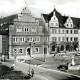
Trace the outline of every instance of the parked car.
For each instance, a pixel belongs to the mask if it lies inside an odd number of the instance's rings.
[[[62,71],[64,71],[68,70],[68,64],[61,64],[63,65],[59,65],[57,68]]]
[[[75,56],[80,56],[80,53],[76,53],[78,54],[75,54]]]

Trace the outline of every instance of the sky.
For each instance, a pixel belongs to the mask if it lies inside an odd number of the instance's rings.
[[[41,12],[42,13],[46,13],[47,14],[51,12],[54,8],[55,5],[56,10],[62,14],[63,15],[76,17],[80,17],[80,0],[0,0],[0,17],[8,16],[13,14],[20,13],[22,9],[26,6],[28,6],[28,7],[31,11],[34,16],[39,17],[40,17]],[[27,4],[24,3],[27,2]]]

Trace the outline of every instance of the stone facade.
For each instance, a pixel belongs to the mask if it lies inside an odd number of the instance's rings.
[[[10,57],[13,57],[18,58],[23,57],[23,58],[27,56],[39,55],[39,54],[41,55],[42,53],[42,55],[50,53],[47,51],[49,51],[48,48],[49,39],[49,35],[47,29],[46,29],[44,21],[40,18],[37,18],[33,17],[31,13],[27,7],[26,6],[24,10],[23,8],[23,11],[19,14],[17,16],[13,21],[13,25],[10,25],[9,28],[9,51]]]

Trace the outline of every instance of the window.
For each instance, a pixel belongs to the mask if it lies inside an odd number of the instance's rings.
[[[35,49],[35,53],[39,53],[39,48],[37,46]]]
[[[71,26],[72,28],[72,23]]]
[[[76,37],[75,36],[74,41],[78,41],[78,38]]]
[[[67,34],[69,33],[68,29],[67,32],[66,30]]]
[[[62,41],[65,41],[65,37],[62,37]]]
[[[74,34],[78,34],[78,30],[74,30]]]
[[[46,43],[48,41],[48,37],[46,37],[45,39]]]
[[[19,49],[19,54],[23,54],[23,49]]]
[[[68,24],[67,25],[68,27]]]
[[[56,41],[56,37],[52,37],[52,41]]]
[[[57,22],[56,25],[57,27]]]
[[[22,29],[19,25],[17,28],[17,32],[22,32]]]
[[[62,30],[62,33],[64,33],[64,30]]]
[[[72,42],[72,37],[70,39]]]
[[[32,26],[32,32],[36,32],[36,27],[34,26]],[[42,31],[42,30],[41,29],[41,31]]]
[[[32,43],[33,39],[32,37],[28,37],[27,39],[30,43],[31,41]]]
[[[13,42],[18,42],[18,38],[17,37],[13,37]]]
[[[67,36],[66,40],[68,41],[69,39]]]
[[[13,53],[16,54],[17,53],[17,49],[13,49]]]
[[[54,31],[56,30],[52,29],[52,33],[56,33]]]
[[[51,23],[51,26],[53,26],[53,23]]]
[[[28,27],[24,27],[24,32],[29,32],[29,28]]]
[[[60,37],[58,37],[58,41],[60,41]]]
[[[41,41],[40,40],[40,37],[34,37],[34,41],[37,42]]]
[[[70,30],[71,35],[72,34],[72,30]]]
[[[25,42],[25,37],[20,37],[20,42]]]
[[[56,29],[52,29],[52,33],[57,33]]]
[[[59,28],[58,33],[60,33],[60,29]]]

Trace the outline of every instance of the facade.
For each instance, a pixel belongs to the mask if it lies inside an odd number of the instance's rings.
[[[0,46],[2,47],[1,52],[2,54],[0,55],[6,55],[4,56],[9,57],[9,25],[13,24],[12,23],[12,21],[15,16],[16,15],[12,15],[12,16],[5,17],[0,19],[0,35],[3,37],[0,38],[2,42],[2,44]]]
[[[13,25],[10,25],[9,28],[9,56],[15,58],[19,59],[19,58],[23,59],[21,58],[26,58],[27,56],[40,55],[48,54],[49,52],[48,53],[49,49],[48,51],[49,36],[47,29],[46,29],[44,21],[40,18],[37,18],[33,17],[33,16],[27,7],[25,7],[21,13],[16,16],[18,17],[15,17],[13,21]]]
[[[78,18],[71,17],[63,16],[58,12],[57,11],[55,8],[50,14],[43,14],[43,19],[44,19],[47,26],[48,28],[49,26],[49,30],[50,38],[49,36],[50,42],[49,41],[50,47],[50,53],[60,52],[71,51],[78,51],[79,49],[79,41],[80,43],[79,36],[79,29],[80,19]]]

